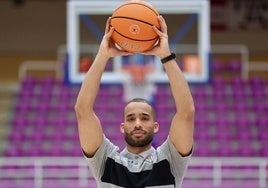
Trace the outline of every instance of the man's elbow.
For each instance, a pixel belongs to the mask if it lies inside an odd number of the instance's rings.
[[[190,109],[189,111],[189,115],[190,114],[194,116],[195,112],[195,108],[194,104],[192,104],[189,109]]]
[[[82,115],[82,111],[80,106],[76,103],[74,106],[74,110],[77,118],[79,119]]]
[[[193,120],[195,115],[195,108],[194,104],[190,105],[189,106],[187,109],[187,110],[184,111],[184,115],[185,119],[189,120]]]
[[[76,114],[77,117],[81,117],[85,114],[89,114],[90,108],[81,103],[77,102],[74,106],[74,110]]]
[[[82,106],[78,101],[77,101],[74,106],[74,109],[77,114],[80,110],[81,112]]]

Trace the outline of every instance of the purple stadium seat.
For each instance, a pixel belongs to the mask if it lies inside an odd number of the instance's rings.
[[[196,147],[194,152],[193,155],[194,156],[198,157],[207,156],[211,156],[213,152],[211,150],[209,147],[201,146],[197,147]]]
[[[261,87],[259,88],[254,88],[254,91],[252,93],[252,97],[262,100],[264,97],[265,99],[266,94],[264,90],[265,89]]]
[[[40,86],[41,84],[42,88],[49,88],[53,87],[56,83],[56,79],[53,77],[47,76],[49,77],[43,78],[40,82]]]
[[[204,111],[209,112],[207,111],[211,110],[211,104],[209,104],[205,101],[201,99],[199,100],[195,100],[195,105],[196,111]]]
[[[47,117],[39,116],[37,116],[33,118],[30,123],[31,125],[37,127],[42,127],[40,128],[45,127],[46,127],[48,123]]]
[[[267,128],[268,124],[266,124],[266,130],[260,131],[259,135],[259,139],[265,141],[263,140],[268,140],[268,133]]]
[[[244,145],[243,147],[242,143],[238,149],[238,152],[239,156],[254,156],[255,154],[254,150],[248,145]]]
[[[22,156],[23,154],[22,148],[15,146],[11,146],[13,147],[9,146],[11,147],[6,148],[5,153],[4,151],[5,156],[11,157],[18,156]]]
[[[35,131],[30,135],[29,135],[28,139],[35,141],[42,141],[46,138],[45,137],[44,133],[42,129],[40,131],[40,129]]]
[[[264,80],[262,78],[255,76],[256,77],[251,77],[249,80],[250,87],[251,86],[255,88],[257,87],[257,88],[265,86],[264,85]]]
[[[38,103],[33,106],[32,106],[34,110],[35,110],[41,113],[44,112],[46,113],[47,112],[50,110],[50,103],[49,105],[48,101],[44,101],[44,97],[43,100],[38,102]]]
[[[209,97],[210,97],[213,92],[211,87],[209,86],[211,85],[197,85],[199,86],[192,87],[192,94],[194,98],[195,99],[200,100],[205,99]]]
[[[253,109],[254,111],[259,113],[262,114],[267,114],[268,110],[268,104],[265,103],[265,100],[264,102],[256,103],[255,104],[253,107]]]
[[[250,110],[250,106],[245,102],[247,101],[242,102],[238,102],[238,101],[234,104],[233,109],[235,111],[245,111]]]
[[[21,88],[18,94],[19,98],[19,99],[24,100],[31,100],[32,98],[32,96],[33,98],[35,94],[34,93],[33,88],[29,88],[30,87],[26,88]]]
[[[243,129],[245,130],[241,129],[240,130],[238,135],[237,133],[237,139],[240,140],[251,140],[253,137],[253,133],[251,133],[251,131],[249,129],[245,128]]]
[[[207,140],[211,137],[210,136],[207,130],[203,128],[204,129],[200,129],[196,130],[195,136],[194,137],[198,140]]]
[[[221,77],[214,77],[212,81],[212,83],[213,91],[217,91],[218,89],[222,90],[222,88],[226,83],[226,81]]]
[[[230,79],[230,84],[232,84],[234,86],[245,86],[246,82],[247,81],[244,81],[240,76],[236,76]]]
[[[29,122],[27,117],[26,117],[22,115],[20,116],[15,116],[12,121],[12,127],[13,125],[16,129],[16,127],[20,127],[27,126]]]
[[[268,157],[268,147],[266,143],[265,142],[265,146],[263,143],[263,145],[260,149],[259,155],[262,157],[265,157],[263,156]],[[267,141],[267,140],[266,139],[266,141]]]
[[[218,140],[216,139],[223,140],[228,140],[232,138],[233,137],[230,131],[229,130],[228,125],[224,126],[226,127],[222,126],[217,127],[217,131],[216,138],[214,139]]]
[[[216,152],[219,156],[234,156],[235,154],[234,149],[232,147],[231,143],[227,141],[222,141],[220,142],[219,143],[219,147],[215,149],[217,149]]]
[[[242,88],[241,86],[235,87],[234,85],[234,91],[232,95],[232,98],[233,96],[235,100],[238,100],[245,99],[246,96],[247,98],[247,94],[245,89],[242,85]]]
[[[157,91],[156,96],[163,97],[161,96],[166,97],[171,95],[171,93],[170,88],[166,85],[162,84],[164,85],[158,85],[157,87]]]
[[[21,83],[21,87],[22,89],[33,88],[37,82],[37,80],[33,77],[26,77]]]
[[[25,101],[24,99],[20,99],[22,100],[18,101],[18,103],[17,103],[15,108],[16,112],[26,112],[26,113],[30,110],[30,106],[29,101]]]
[[[229,104],[227,104],[224,100],[224,98],[221,99],[223,100],[218,100],[214,105],[214,110],[219,111],[224,111],[222,112],[229,110],[230,107]]]
[[[249,117],[243,116],[245,117],[240,116],[238,118],[237,116],[235,122],[236,126],[238,126],[240,128],[247,128],[248,127],[250,122],[248,118]]]
[[[259,129],[264,130],[267,128],[268,122],[268,117],[265,115],[261,116],[259,116],[256,121],[256,124]]]
[[[32,147],[27,150],[24,151],[24,155],[27,156],[43,156],[43,152],[42,148],[39,147],[41,146],[35,146],[37,147]]]
[[[242,63],[239,59],[231,59],[231,60],[227,62],[227,66],[226,66],[229,72],[230,71],[238,73],[241,71],[241,67]]]
[[[0,182],[1,187],[6,188],[18,188],[16,187],[25,188],[33,188],[35,187],[34,180],[35,179],[13,179],[15,180],[10,179],[6,178],[8,179],[1,179]]]
[[[211,121],[207,118],[209,117],[203,116],[198,117],[200,118],[195,118],[195,124],[197,128],[201,127],[205,127],[209,125],[210,123],[211,125]]]
[[[213,185],[213,184],[212,180],[204,179],[187,179],[187,177],[186,177],[183,182],[182,185],[183,188],[198,188],[196,187],[201,188],[214,188]]]
[[[164,118],[171,119],[172,118],[175,112],[175,107],[174,105],[170,105],[166,103],[167,104],[162,105],[164,104],[158,106],[156,109],[156,114],[159,114],[159,116],[166,117]]]
[[[227,179],[222,179],[221,184],[221,185],[215,187],[220,188],[243,188],[241,187],[246,188],[255,188],[258,184],[258,180],[256,179],[239,179],[225,178]]]
[[[224,92],[224,88],[222,85],[221,89],[217,88],[219,89],[215,89],[215,91],[213,91],[213,93],[212,98],[216,100],[218,102],[216,102],[217,104],[220,100],[221,101],[225,100],[227,96],[225,90]]]
[[[213,59],[212,62],[212,69],[216,71],[220,71],[221,72],[226,70],[226,66],[225,66],[223,61],[220,59]]]
[[[51,93],[52,88],[42,88],[40,92],[37,94],[36,95],[40,100],[45,101],[50,101],[52,97],[52,91]]]
[[[24,131],[21,131],[21,128],[17,127],[15,128],[13,128],[12,132],[9,136],[9,140],[12,141],[23,141],[27,138]]]

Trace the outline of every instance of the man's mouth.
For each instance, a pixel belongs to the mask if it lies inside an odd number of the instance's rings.
[[[137,137],[139,137],[145,134],[145,131],[143,130],[135,130],[131,132],[131,135],[133,135]]]

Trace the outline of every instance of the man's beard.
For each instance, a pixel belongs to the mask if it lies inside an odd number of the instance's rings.
[[[154,135],[154,131],[153,129],[149,132],[147,132],[143,130],[145,135],[147,136],[143,139],[139,139],[138,137],[135,141],[132,137],[132,132],[130,133],[125,133],[125,140],[130,146],[135,147],[143,147],[148,145],[152,142]],[[138,129],[134,130],[135,131]]]

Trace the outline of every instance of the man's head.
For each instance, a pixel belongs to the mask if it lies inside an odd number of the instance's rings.
[[[151,143],[154,135],[158,130],[159,126],[157,122],[155,122],[155,112],[153,107],[150,102],[144,99],[139,98],[135,98],[127,103],[124,109],[124,122],[121,124],[120,129],[122,133],[124,133],[127,144],[132,147],[145,147],[152,144]]]

